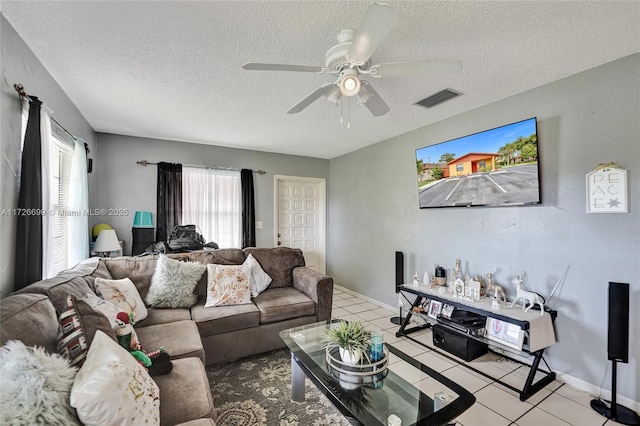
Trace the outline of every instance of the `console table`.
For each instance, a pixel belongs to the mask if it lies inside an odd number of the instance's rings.
[[[491,299],[485,298],[473,301],[454,297],[451,293],[440,293],[438,286],[430,287],[423,285],[417,287],[406,284],[399,287],[400,291],[417,296],[407,316],[403,319],[399,329],[396,334],[397,337],[404,336],[424,346],[424,344],[410,337],[409,334],[432,326],[431,319],[422,314],[416,314],[413,309],[420,306],[427,299],[434,300],[490,318],[494,318],[517,326],[525,332],[526,340],[521,352],[533,356],[533,361],[531,365],[509,357],[515,361],[530,368],[526,381],[521,390],[513,386],[474,368],[465,362],[464,366],[494,380],[502,385],[519,393],[520,400],[524,401],[555,379],[557,375],[551,370],[543,356],[545,348],[556,342],[553,322],[557,316],[557,311],[547,309],[541,314],[539,310],[530,310],[526,313],[518,304],[511,308],[509,303],[503,303],[500,310],[492,309]],[[484,337],[478,337],[467,334],[445,325],[451,332],[501,348],[509,352],[518,353],[519,351]],[[414,314],[425,320],[425,324],[407,328]],[[539,381],[534,381],[537,372],[543,373]],[[540,368],[541,360],[546,365],[547,371]]]

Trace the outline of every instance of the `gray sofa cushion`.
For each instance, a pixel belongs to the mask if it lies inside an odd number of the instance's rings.
[[[253,300],[260,312],[260,324],[267,324],[306,316],[315,315],[315,302],[301,292],[291,287],[285,288],[270,288],[261,293],[258,297]]]
[[[199,333],[195,323],[189,320],[163,324],[153,325],[145,327],[135,327],[140,343],[147,352],[155,351],[163,345],[173,360],[174,359],[192,357],[198,357],[204,364],[205,360],[205,355]]]
[[[227,306],[204,307],[204,301],[202,300],[191,308],[191,314],[193,319],[196,323],[201,336],[206,336],[233,331],[250,327],[255,327],[259,325],[260,318],[260,314],[257,307],[253,303],[247,304]]]
[[[142,299],[145,300],[151,283],[151,279],[155,270],[158,255],[151,255],[143,257],[122,257],[110,259],[106,258],[101,260],[106,266],[113,279],[129,278],[135,285]]]
[[[167,426],[174,425],[207,416],[214,417],[214,407],[206,372],[202,362],[195,357],[173,360],[173,370],[169,374],[152,377],[160,389],[161,402],[160,407],[160,423]],[[203,424],[207,425],[214,424],[210,419]]]
[[[28,346],[43,346],[49,353],[55,353],[57,349],[57,341],[58,319],[54,307],[45,295],[34,293],[26,293],[7,296],[0,301],[0,345],[9,340],[19,340]]]
[[[146,318],[136,323],[136,327],[144,327],[154,325],[186,320],[191,320],[190,310],[186,308],[163,309],[159,308],[148,308],[147,310],[148,314]]]
[[[296,267],[305,266],[305,261],[301,250],[284,247],[276,248],[249,248],[243,249],[246,255],[252,254],[264,270],[273,279],[268,288],[291,287],[293,284],[293,279],[292,270]]]

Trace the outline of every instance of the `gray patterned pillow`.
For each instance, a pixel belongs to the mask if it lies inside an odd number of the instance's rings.
[[[206,270],[206,265],[196,262],[186,262],[175,260],[161,254],[157,262],[156,268],[152,278],[150,287],[146,299],[147,304],[155,308],[189,308],[195,304],[198,296],[194,292],[196,285]]]

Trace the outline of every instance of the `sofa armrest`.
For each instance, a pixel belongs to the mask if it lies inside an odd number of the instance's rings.
[[[297,267],[293,269],[293,287],[300,291],[313,300],[316,304],[316,317],[318,321],[330,320],[331,316],[333,295],[333,279],[307,267]]]

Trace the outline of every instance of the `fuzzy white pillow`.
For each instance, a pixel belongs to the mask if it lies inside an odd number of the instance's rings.
[[[86,425],[116,425],[120,426],[131,425],[159,425],[160,411],[159,388],[142,365],[125,349],[102,332],[97,331],[82,368],[77,373],[70,395],[70,405],[76,408],[79,419]]]
[[[243,264],[250,266],[251,270],[252,277],[251,284],[251,297],[255,298],[268,287],[272,280],[272,278],[264,271],[259,263],[251,253],[249,255]]]
[[[196,262],[186,262],[175,260],[161,254],[157,262],[155,271],[152,277],[151,284],[146,299],[147,304],[156,308],[189,308],[195,304],[198,296],[194,294],[194,290],[198,282],[206,270],[206,265]]]
[[[70,366],[69,361],[56,354],[48,354],[42,347],[26,347],[22,341],[11,340],[0,348],[0,424],[23,425],[80,425],[75,413],[69,402],[69,396],[77,369]]]

